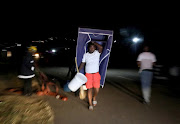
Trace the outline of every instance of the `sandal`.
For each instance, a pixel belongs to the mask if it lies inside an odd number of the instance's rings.
[[[93,101],[93,106],[96,106],[97,105],[97,101]]]
[[[93,106],[89,106],[89,110],[93,111]]]

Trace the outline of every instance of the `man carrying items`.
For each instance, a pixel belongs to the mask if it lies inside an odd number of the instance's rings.
[[[18,76],[19,78],[24,80],[24,90],[23,95],[27,96],[31,96],[32,94],[32,79],[35,75],[34,70],[35,69],[34,64],[34,60],[32,55],[37,51],[37,48],[34,46],[30,46],[28,49],[27,53],[26,54],[23,59],[20,70],[19,74],[20,73]]]
[[[85,75],[87,78],[86,87],[88,90],[88,96],[89,106],[89,110],[93,110],[93,106],[95,106],[97,105],[97,101],[96,98],[98,94],[100,86],[100,83],[101,77],[99,73],[99,63],[101,52],[102,54],[103,47],[97,43],[93,41],[91,41],[88,45],[88,49],[89,51],[83,55],[82,61],[79,67],[79,72],[85,65],[85,70],[86,74]],[[93,93],[93,88],[94,90],[94,96],[92,95]],[[96,51],[96,46],[99,49],[97,50]]]

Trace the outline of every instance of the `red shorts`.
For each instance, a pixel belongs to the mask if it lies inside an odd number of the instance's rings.
[[[87,89],[94,88],[100,88],[100,83],[101,77],[99,73],[99,72],[95,73],[91,73],[93,74],[89,73],[86,73],[85,75],[87,78],[86,87]]]

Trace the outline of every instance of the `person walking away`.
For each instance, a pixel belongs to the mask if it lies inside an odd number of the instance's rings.
[[[88,45],[88,49],[89,51],[84,54],[82,60],[82,61],[79,67],[79,72],[85,65],[85,74],[86,72],[85,76],[87,77],[86,87],[88,90],[88,96],[89,106],[89,110],[93,110],[93,106],[95,106],[97,105],[97,101],[96,98],[98,94],[100,86],[100,83],[101,77],[99,73],[99,63],[101,52],[102,54],[103,47],[97,43],[93,41],[91,41]],[[96,46],[99,49],[97,50],[96,51]],[[94,95],[91,94],[95,93],[94,94]]]
[[[28,49],[27,53],[26,54],[23,58],[19,73],[18,78],[22,79],[23,81],[24,79],[24,90],[23,95],[27,96],[31,96],[32,94],[32,79],[35,75],[34,71],[35,69],[34,64],[34,60],[32,55],[37,51],[37,48],[34,46],[30,46]]]
[[[156,61],[156,57],[153,53],[149,51],[149,47],[148,46],[144,46],[144,52],[140,53],[137,59],[137,64],[140,69],[140,71],[139,69],[140,75],[141,87],[144,100],[143,103],[148,104],[150,103],[151,89],[151,85],[153,77],[153,66],[154,66]]]

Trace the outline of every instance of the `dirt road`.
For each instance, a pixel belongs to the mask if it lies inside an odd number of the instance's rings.
[[[77,97],[72,92],[68,93],[64,92],[61,86],[60,92],[68,97],[67,101],[58,100],[53,97],[46,96],[42,97],[49,102],[55,114],[55,118],[54,120],[55,124],[114,124],[180,124],[180,95],[176,94],[165,85],[157,84],[152,84],[152,90],[151,103],[149,106],[145,105],[140,102],[141,98],[141,93],[140,88],[138,83],[128,79],[119,77],[113,77],[107,75],[105,87],[100,89],[99,95],[97,99],[98,103],[92,112],[88,110],[88,106],[87,99],[81,100]],[[55,77],[59,77],[58,81],[62,82],[66,80],[67,68],[49,68],[43,70],[52,74],[53,76],[52,70],[54,73]],[[0,77],[1,85],[8,85],[7,77],[4,78],[5,75]],[[6,79],[6,84],[1,82]]]

